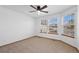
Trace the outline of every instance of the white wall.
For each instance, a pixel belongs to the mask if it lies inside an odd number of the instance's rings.
[[[76,31],[77,35],[77,41],[76,41],[78,49],[79,51],[79,4],[77,7],[77,12],[78,10],[77,15],[78,16],[77,19],[76,25],[77,27],[77,33]]]
[[[34,21],[35,23],[34,19],[31,18],[27,15],[14,11],[0,6],[0,46],[11,43],[17,41],[22,40],[20,39],[24,39],[29,37],[34,36],[34,32],[35,28],[35,26],[34,28],[35,24]]]
[[[77,39],[76,38],[72,38],[60,35],[62,34],[62,22],[61,24],[62,20],[63,19],[59,19],[61,22],[58,24],[59,28],[58,26],[58,31],[59,35],[51,34],[46,34],[40,33],[40,23],[42,18],[38,18],[38,21],[37,26],[38,24],[37,28],[38,32],[37,30],[37,35],[43,37],[51,38],[52,39],[61,40],[75,47],[77,47],[76,43]],[[52,15],[44,16],[42,17],[48,20],[54,16],[59,16],[57,17],[61,17],[66,14],[69,13],[76,11],[76,7],[72,7],[74,8],[71,8],[67,10],[61,12],[57,14],[57,13],[54,15],[55,14]],[[76,22],[76,19],[75,20]]]

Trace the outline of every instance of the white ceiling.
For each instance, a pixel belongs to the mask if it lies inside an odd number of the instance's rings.
[[[60,12],[66,9],[74,6],[75,5],[71,6],[73,5],[47,5],[49,6],[45,9],[43,9],[49,12],[47,13],[40,13],[40,15],[37,15],[37,12],[30,13],[29,11],[32,11],[36,9],[34,9],[28,5],[5,5],[1,7],[5,7],[19,12],[27,14],[32,17],[37,17],[47,15],[53,14],[59,12]],[[41,6],[43,6],[42,4]]]

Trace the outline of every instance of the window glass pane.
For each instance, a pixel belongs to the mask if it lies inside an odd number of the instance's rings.
[[[64,17],[64,35],[70,37],[72,37],[73,39],[74,35],[74,19],[75,15],[73,14],[65,16]]]
[[[47,33],[47,20],[41,20],[41,26],[40,33]]]
[[[57,18],[55,17],[53,18],[49,20],[48,19],[49,30],[48,34],[57,34]]]

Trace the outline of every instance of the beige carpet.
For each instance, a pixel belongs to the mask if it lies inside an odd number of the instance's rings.
[[[55,53],[74,53],[78,52],[74,47],[70,47],[72,46],[66,44],[62,42],[57,40],[53,40],[45,38],[37,37],[34,37],[30,38],[20,41],[7,45],[0,47],[0,52],[11,53],[27,53],[25,52],[34,53],[39,53],[37,52],[41,53],[45,52],[43,53],[49,53],[47,52],[52,53],[52,52]]]

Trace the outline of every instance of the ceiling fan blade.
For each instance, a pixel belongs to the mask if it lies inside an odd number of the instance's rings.
[[[48,11],[39,11],[41,12],[48,13]]]
[[[29,6],[33,7],[31,8],[38,9],[32,5]]]
[[[42,7],[41,10],[47,8],[47,5],[46,5]]]
[[[28,11],[31,12],[37,12],[35,11]]]

